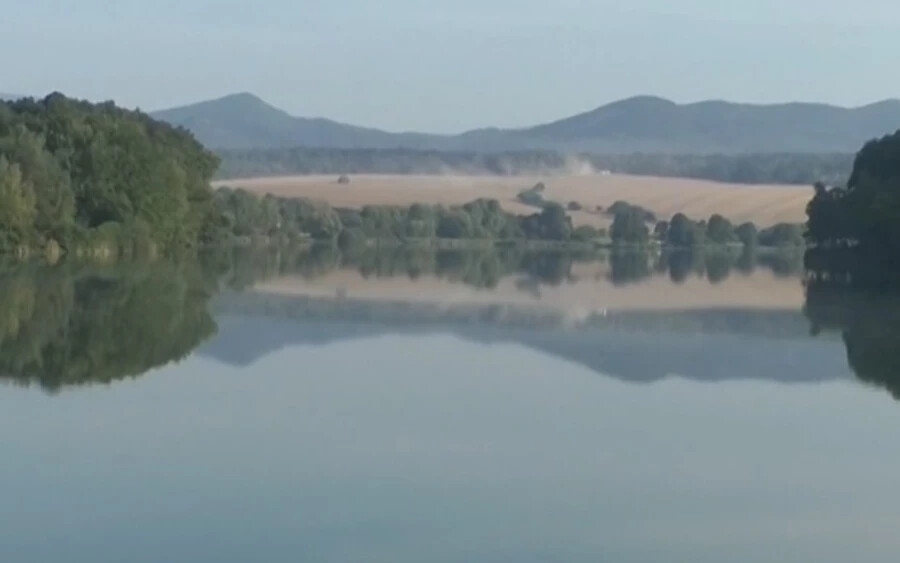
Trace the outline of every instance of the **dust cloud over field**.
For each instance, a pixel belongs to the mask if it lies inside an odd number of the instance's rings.
[[[705,219],[714,213],[720,213],[736,223],[751,221],[762,227],[781,222],[799,223],[805,221],[805,206],[814,193],[811,187],[783,185],[753,185],[731,184],[689,179],[590,174],[571,175],[539,177],[535,176],[391,175],[352,175],[350,184],[339,184],[335,176],[293,176],[219,181],[216,186],[241,187],[259,194],[269,193],[287,197],[304,197],[327,202],[334,206],[358,208],[368,204],[403,205],[422,203],[455,205],[481,198],[497,199],[507,211],[519,214],[532,214],[536,208],[518,202],[516,194],[540,182],[545,184],[544,198],[565,205],[573,201],[578,202],[585,210],[570,213],[576,224],[609,225],[610,216],[594,211],[598,205],[606,208],[619,199],[651,209],[660,219],[668,219],[679,211],[695,219]]]

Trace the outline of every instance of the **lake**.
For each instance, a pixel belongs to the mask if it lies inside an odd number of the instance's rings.
[[[891,560],[900,544],[894,523],[900,496],[888,487],[900,470],[899,351],[900,308],[892,294],[850,291],[832,279],[809,280],[801,256],[786,254],[568,254],[507,251],[460,252],[392,249],[345,256],[332,249],[225,252],[188,263],[9,265],[0,276],[0,562],[404,562],[689,561],[881,562]]]

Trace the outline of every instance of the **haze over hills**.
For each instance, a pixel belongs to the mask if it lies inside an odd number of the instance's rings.
[[[892,99],[856,108],[845,108],[821,104],[799,103],[760,105],[710,101],[680,105],[664,99],[646,96],[627,99],[558,121],[520,129],[480,129],[456,135],[439,135],[407,132],[395,133],[341,123],[327,119],[295,117],[247,92],[154,113],[155,117],[190,129],[201,142],[214,149],[266,149],[304,147],[353,148],[401,148],[487,152],[536,149],[612,153],[654,152],[661,153],[848,153],[857,151],[865,142],[900,129],[900,100]]]

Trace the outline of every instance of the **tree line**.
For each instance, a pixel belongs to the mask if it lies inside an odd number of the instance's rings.
[[[606,212],[614,216],[610,232],[610,236],[614,244],[648,245],[651,241],[662,245],[679,248],[693,248],[707,246],[740,245],[751,247],[759,246],[770,247],[801,247],[805,244],[804,235],[804,226],[800,224],[780,223],[760,230],[753,222],[746,222],[735,226],[730,220],[719,214],[714,214],[707,220],[693,220],[682,213],[677,213],[669,220],[657,220],[656,215],[640,206],[617,200]]]
[[[481,241],[487,243],[526,241],[565,244],[604,244],[642,246],[653,244],[683,248],[724,245],[787,247],[804,246],[803,225],[783,223],[759,230],[752,221],[735,226],[723,216],[714,213],[708,220],[695,221],[679,212],[669,220],[658,220],[650,210],[618,200],[604,212],[614,218],[609,231],[588,225],[574,226],[566,209],[557,203],[541,198],[539,185],[519,195],[539,209],[532,214],[520,215],[504,211],[497,200],[483,198],[458,206],[415,204],[408,206],[367,205],[359,209],[335,208],[326,203],[302,198],[285,198],[268,195],[261,197],[244,189],[220,188],[213,195],[214,219],[203,234],[204,241],[250,243],[255,240],[296,242],[302,240],[335,243],[343,247],[362,246],[372,243],[403,243],[419,241]]]
[[[354,174],[430,174],[507,175],[542,175],[607,171],[622,174],[692,178],[727,182],[753,184],[774,183],[809,185],[817,181],[836,183],[846,181],[852,166],[853,156],[849,154],[809,154],[791,153],[730,155],[624,154],[582,154],[568,155],[551,151],[530,151],[487,153],[400,149],[329,149],[293,148],[219,151],[222,162],[218,177],[227,179],[292,174],[304,175],[313,174],[339,175]]]
[[[387,242],[401,242],[438,239],[493,242],[512,241],[541,241],[557,243],[595,242],[602,233],[589,226],[574,227],[565,209],[557,204],[547,204],[531,215],[517,215],[504,211],[496,199],[480,199],[458,206],[415,204],[408,206],[367,205],[360,209],[334,208],[326,203],[300,198],[282,198],[269,195],[260,197],[245,190],[222,187],[213,194],[214,220],[204,234],[204,240],[249,242],[256,238],[293,241],[303,240],[335,242],[344,247],[365,245],[372,241]]]

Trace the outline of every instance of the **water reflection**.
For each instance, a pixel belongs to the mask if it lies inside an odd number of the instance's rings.
[[[215,332],[215,324],[207,307],[211,292],[204,282],[200,269],[193,265],[153,264],[131,264],[114,268],[78,267],[67,265],[52,267],[25,266],[0,273],[0,378],[22,384],[37,384],[49,391],[56,391],[65,386],[112,382],[127,377],[136,377],[154,368],[184,357]]]
[[[485,248],[478,250],[436,250],[429,248],[393,247],[343,253],[335,247],[318,246],[311,248],[282,248],[267,250],[237,249],[210,254],[206,259],[232,270],[227,276],[227,284],[232,288],[245,289],[257,282],[279,275],[291,274],[313,279],[338,270],[355,270],[365,278],[402,277],[413,279],[430,276],[481,288],[494,289],[502,279],[513,274],[522,274],[535,284],[555,286],[573,280],[573,268],[579,264],[608,265],[607,279],[617,285],[637,283],[656,277],[667,277],[675,283],[683,283],[690,278],[704,279],[714,284],[727,280],[733,272],[747,275],[761,269],[780,277],[801,277],[803,272],[803,253],[789,250],[726,249],[659,251],[614,250],[610,251],[531,251],[518,248]],[[531,285],[523,284],[523,289],[529,289]]]
[[[587,366],[596,372],[634,382],[655,381],[673,374],[704,380],[766,378],[781,381],[819,381],[845,377],[848,364],[861,380],[880,384],[900,398],[900,292],[889,292],[890,283],[875,287],[843,262],[825,268],[808,259],[804,306],[782,296],[802,291],[803,258],[793,254],[742,252],[619,252],[599,253],[529,252],[516,248],[457,251],[420,248],[392,248],[345,254],[332,247],[267,249],[236,249],[207,253],[196,261],[122,264],[116,267],[24,265],[5,269],[0,276],[0,378],[20,384],[36,384],[51,392],[77,385],[114,382],[184,358],[217,332],[217,319],[223,331],[200,352],[230,364],[247,365],[284,346],[320,343],[376,334],[450,333],[479,342],[513,342]],[[835,356],[832,332],[842,337],[848,360]],[[797,367],[797,355],[804,355],[806,364]]]
[[[832,332],[840,333],[846,348],[847,362],[859,379],[886,389],[900,401],[900,283],[900,272],[884,257],[868,257],[852,251],[811,251],[806,258],[808,273],[806,297],[804,311],[811,324],[811,332],[815,335]]]

